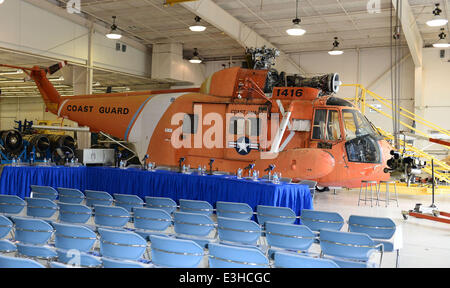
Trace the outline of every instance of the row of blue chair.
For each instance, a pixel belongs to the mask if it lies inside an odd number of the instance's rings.
[[[171,219],[167,212],[158,209],[142,208],[137,210],[135,217],[141,212],[150,213],[149,217],[141,217],[151,221],[143,224],[151,226],[140,226],[139,221],[144,220],[136,218],[137,229],[135,230],[145,241],[150,240],[154,236],[172,236],[190,241],[194,243],[203,249],[219,242],[223,244],[254,248],[260,251],[265,252],[257,244],[261,236],[261,226],[250,220],[243,220],[219,217],[217,228],[219,239],[205,237],[215,226],[211,219],[204,215],[191,213],[175,212],[174,219],[175,235],[164,235],[150,223],[154,221],[161,222],[153,213],[165,214],[167,220]],[[319,239],[323,256],[327,255],[353,259],[358,262],[342,261],[343,265],[358,266],[364,266],[374,249],[382,249],[383,244],[374,242],[367,234],[348,232],[338,232],[325,229],[321,231]],[[266,222],[266,229],[265,234],[270,249],[264,253],[272,259],[278,251],[301,251],[307,253],[316,238],[314,233],[307,226],[272,222]],[[28,219],[16,219],[16,234],[19,238],[22,232],[28,230],[51,234],[51,226],[43,220],[29,219],[31,221],[41,221],[39,225],[30,230],[31,225],[23,227]],[[50,249],[43,247],[36,248],[19,246],[19,252],[26,255],[33,256],[39,255],[46,258],[55,256]],[[62,238],[89,239],[95,242],[95,233],[91,231],[90,235],[81,234],[89,228],[83,227],[72,233],[79,233],[72,235],[66,235]],[[96,208],[123,209],[118,207],[95,206]],[[50,238],[35,237],[35,241],[46,241]],[[56,228],[66,224],[52,223]],[[56,231],[56,243],[61,232]],[[12,224],[10,222],[7,226],[11,228]],[[99,234],[103,228],[98,228]],[[153,232],[145,229],[152,228]],[[46,244],[41,242],[33,244]],[[365,225],[363,229],[369,229]],[[165,223],[166,229],[169,224]]]
[[[192,213],[177,212],[170,216],[177,208],[176,202],[169,198],[146,197],[146,207],[155,207],[160,209],[137,208],[133,206],[128,209],[117,207],[98,207],[95,219],[95,225],[118,228],[123,228],[131,218],[134,219],[134,230],[146,239],[153,234],[158,235],[174,223],[176,237],[193,240],[204,247],[216,241],[217,237],[209,238],[205,237],[215,229],[220,234],[218,238],[223,242],[227,242],[227,237],[233,239],[239,238],[244,245],[254,245],[255,239],[259,239],[261,234],[265,232],[267,239],[272,238],[271,243],[268,243],[270,247],[274,246],[274,240],[279,233],[269,230],[263,225],[262,229],[254,221],[232,221],[232,227],[225,225],[231,221],[225,218],[249,219],[254,213],[246,203],[238,203],[216,202],[217,209],[213,209],[209,202],[188,200],[180,200],[180,211],[188,211]],[[323,229],[340,230],[345,223],[340,214],[320,211],[303,210],[301,216],[302,222],[312,230],[316,232],[316,239],[318,239],[318,232]],[[367,223],[368,220],[373,222],[372,217],[363,218],[357,216],[349,218],[349,231],[366,233],[375,232],[371,237],[385,239],[390,239],[385,233],[395,232],[395,225],[390,219],[382,218],[384,223]],[[279,222],[288,224],[292,223],[298,218],[290,208],[258,206],[256,214],[260,223],[272,222]],[[60,209],[60,222],[80,223],[76,218],[90,219],[91,211],[83,213],[76,210],[81,205],[59,203]],[[198,215],[209,216],[216,210],[219,219],[217,225],[208,217],[202,217]],[[392,244],[386,241],[377,241],[377,244],[382,244],[386,252],[392,250]],[[299,235],[285,235],[280,239],[299,237]],[[124,195],[126,199],[121,199],[123,203],[130,203],[128,196],[135,195]],[[295,231],[300,226],[294,225],[285,229]],[[270,248],[268,256],[273,257],[276,251]],[[311,238],[307,231],[303,230],[306,235],[300,236],[306,239]],[[134,218],[128,211],[130,210],[138,211]],[[353,218],[361,222],[351,223]],[[398,251],[397,249],[397,264],[398,262]],[[246,230],[245,234],[239,233]]]
[[[147,241],[135,233],[128,231],[122,231],[99,228],[100,242],[100,255],[96,256],[89,254],[97,238],[94,232],[83,226],[53,223],[53,227],[43,220],[12,217],[16,229],[15,238],[17,244],[17,251],[19,255],[51,261],[57,258],[59,262],[52,262],[51,267],[64,267],[75,262],[79,265],[85,267],[146,267],[141,262],[137,262],[143,255],[147,247]],[[194,241],[177,239],[154,235],[150,235],[152,258],[152,265],[167,267],[197,267],[205,254],[204,249]],[[209,264],[212,268],[235,267],[269,267],[269,262],[265,255],[259,250],[251,247],[239,247],[213,243],[208,246],[209,254]],[[33,266],[29,260],[10,260],[17,264],[4,264],[5,259],[0,258],[0,267],[26,267]],[[55,228],[55,239],[54,248],[46,244]],[[282,259],[297,256],[293,253],[291,256],[277,257],[275,262],[277,266],[278,259]],[[2,216],[3,221],[9,221],[6,217]],[[306,258],[310,262],[315,260]]]
[[[171,198],[145,196],[145,202],[139,197],[135,195],[114,194],[114,199],[108,192],[94,191],[86,190],[86,207],[92,207],[95,205],[110,206],[114,203],[117,206],[125,209],[132,214],[135,209],[145,207],[161,209],[171,214],[179,208],[182,212],[196,213],[211,216],[215,211],[218,217],[234,218],[239,219],[250,219],[256,214],[258,223],[263,224],[267,221],[273,221],[287,223],[293,223],[299,218],[304,222],[317,226],[334,229],[340,229],[344,223],[343,219],[338,213],[309,211],[304,215],[298,217],[292,209],[285,207],[275,207],[259,205],[256,212],[246,203],[234,203],[218,201],[215,210],[211,204],[205,201],[179,199],[180,206]],[[0,195],[0,213],[17,215],[28,205],[28,215],[35,217],[48,218],[53,216],[59,208],[54,199],[58,196],[57,191],[50,187],[40,186],[32,186],[32,191],[40,191],[31,193],[33,197],[26,197],[25,201],[18,197],[13,195]],[[75,204],[81,205],[84,195],[82,192],[76,189],[62,188],[58,188],[60,208],[76,207],[68,204]],[[80,214],[85,214],[87,218],[89,213],[89,208],[79,206],[79,211],[74,211]],[[66,210],[60,210],[64,213],[70,213]],[[52,197],[41,197],[51,195]],[[65,207],[62,203],[66,203]],[[312,230],[319,230],[315,228]]]

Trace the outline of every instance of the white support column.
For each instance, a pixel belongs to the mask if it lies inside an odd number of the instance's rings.
[[[414,63],[416,67],[422,67],[422,60],[423,40],[417,25],[415,17],[409,4],[408,0],[400,0],[401,6],[397,8],[397,0],[392,0],[393,5],[396,10],[400,9],[401,13],[400,21],[401,21],[403,32],[413,59]]]
[[[423,88],[423,67],[415,67],[415,90],[414,88],[415,93],[414,98],[415,104],[414,109],[414,113],[419,116],[423,118],[425,117],[425,108]],[[427,145],[429,145],[429,141],[419,140],[415,140],[414,143],[417,148],[421,149]],[[426,130],[430,130],[426,126],[416,122],[415,125],[417,129],[424,132],[428,134],[429,132]]]
[[[193,2],[179,3],[184,7],[189,10],[224,32],[244,47],[260,47],[264,45],[270,48],[276,48],[276,46],[274,45],[234,17],[212,1],[210,0],[201,0]],[[285,71],[289,73],[300,73],[307,74],[289,55],[280,51],[281,53],[274,68]]]
[[[88,46],[88,51],[87,68],[87,72],[86,79],[87,77],[86,84],[86,94],[92,94],[93,92],[93,88],[92,90],[93,84],[93,69],[94,63],[93,46],[94,42],[93,41],[93,37],[95,32],[93,23],[91,21],[91,25],[89,29]]]
[[[401,12],[400,16],[400,20],[402,27],[403,32],[407,42],[415,67],[415,87],[414,91],[415,107],[414,111],[418,116],[423,116],[421,107],[424,105],[423,100],[423,95],[422,91],[423,87],[422,75],[423,65],[423,40],[417,25],[415,17],[409,4],[408,0],[399,0],[400,6],[401,7],[397,7],[397,0],[392,0],[393,5],[396,10]],[[423,131],[422,127],[416,127]],[[403,59],[402,59],[398,65],[400,65]]]

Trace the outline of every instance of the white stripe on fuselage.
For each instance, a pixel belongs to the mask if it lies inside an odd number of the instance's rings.
[[[156,95],[150,98],[150,100],[146,103],[131,129],[129,134],[128,141],[135,144],[136,151],[140,160],[143,159],[147,151],[152,137],[157,125],[164,114],[175,100],[186,93],[173,93],[171,94],[166,94]]]
[[[58,110],[57,116],[60,117],[60,112],[61,114],[62,109],[64,106],[69,100],[67,99],[63,101],[60,106]]]

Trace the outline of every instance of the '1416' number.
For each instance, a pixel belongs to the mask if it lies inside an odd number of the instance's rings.
[[[274,94],[275,94],[275,97],[285,98],[286,97],[302,97],[303,95],[303,90],[298,88],[297,89],[293,88],[287,88],[285,89],[277,89]]]

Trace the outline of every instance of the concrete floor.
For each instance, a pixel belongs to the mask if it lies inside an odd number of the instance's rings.
[[[418,196],[399,194],[399,208],[394,201],[386,208],[384,202],[380,202],[380,206],[376,207],[374,201],[374,207],[370,207],[370,201],[365,206],[363,201],[359,207],[358,204],[359,188],[351,190],[338,190],[336,195],[332,192],[317,193],[315,198],[314,205],[314,210],[331,211],[338,212],[347,222],[349,215],[356,215],[382,217],[389,217],[398,225],[402,225],[403,237],[403,249],[400,250],[400,268],[408,268],[412,267],[421,268],[427,268],[450,267],[450,224],[441,223],[428,220],[409,217],[408,220],[404,220],[401,213],[402,210],[412,210],[417,202],[427,206],[431,205],[432,196]],[[450,212],[450,195],[436,195],[435,202],[439,210],[443,211]],[[383,259],[382,268],[395,267],[395,253],[386,253]],[[341,231],[347,231],[347,224],[345,224]]]

